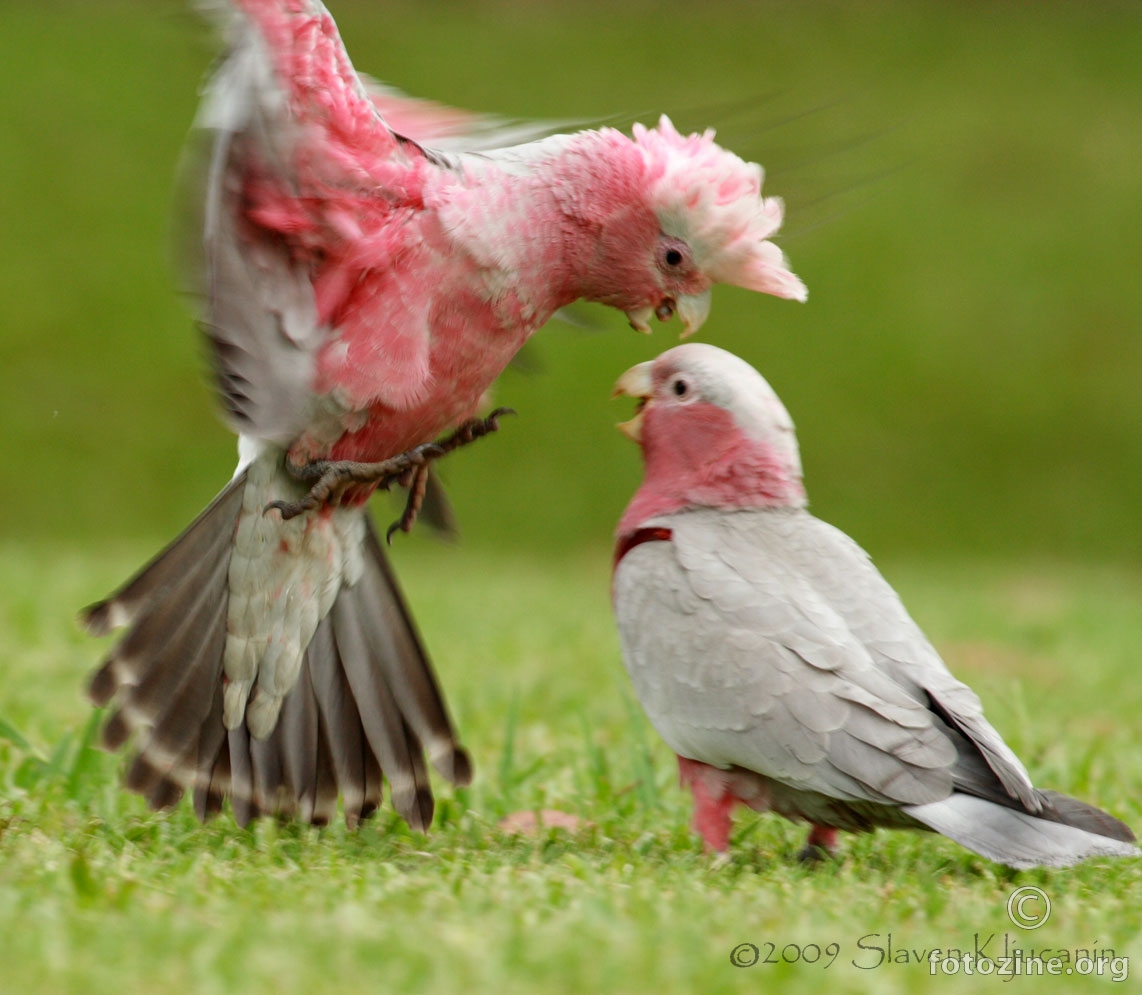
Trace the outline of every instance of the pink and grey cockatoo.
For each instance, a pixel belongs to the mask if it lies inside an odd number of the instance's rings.
[[[860,832],[879,826],[935,830],[980,854],[1013,867],[1064,866],[1092,856],[1138,856],[1133,834],[1124,823],[1081,801],[1033,786],[1026,769],[984,717],[979,697],[952,675],[867,555],[849,537],[809,514],[792,420],[771,387],[747,362],[714,346],[686,343],[624,373],[615,392],[640,398],[639,413],[621,427],[641,445],[646,475],[618,525],[612,595],[625,663],[641,703],[655,728],[678,757],[682,783],[694,794],[694,825],[709,849],[727,850],[733,809],[738,803],[812,824],[805,855],[835,848],[837,829]]]
[[[235,0],[225,11],[229,50],[206,90],[198,124],[204,154],[197,274],[206,334],[229,423],[241,435],[236,475],[187,531],[115,594],[86,611],[85,624],[94,634],[129,627],[89,686],[94,702],[116,706],[102,733],[109,749],[135,741],[127,783],[159,808],[190,790],[200,819],[214,814],[229,795],[238,822],[271,812],[320,823],[333,818],[339,794],[351,823],[378,807],[384,775],[396,810],[416,829],[428,827],[434,807],[425,758],[449,781],[466,783],[472,771],[364,505],[374,488],[408,486],[407,528],[424,494],[428,461],[496,426],[473,418],[485,392],[533,332],[558,309],[581,298],[618,307],[640,330],[677,312],[689,332],[703,323],[717,281],[800,300],[806,291],[771,240],[782,220],[781,201],[761,196],[762,170],[715,145],[712,134],[682,136],[663,118],[655,128],[589,130],[496,149],[488,122],[383,89],[355,74],[328,11],[317,0]],[[438,447],[426,445],[448,429],[455,432]]]

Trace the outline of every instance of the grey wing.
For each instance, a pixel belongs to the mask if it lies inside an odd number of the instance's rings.
[[[231,22],[230,48],[209,79],[181,168],[181,261],[188,290],[197,301],[201,324],[210,349],[217,386],[231,427],[238,432],[287,446],[307,424],[312,414],[311,388],[316,353],[329,330],[318,325],[315,299],[308,266],[296,257],[284,239],[245,221],[242,200],[250,171],[256,169],[282,183],[291,183],[289,145],[292,139],[285,97],[276,81],[261,36],[240,17]]]
[[[646,542],[628,551],[615,572],[615,602],[624,656],[637,692],[653,724],[676,753],[714,765],[745,767],[793,787],[841,799],[899,805],[939,800],[952,793],[956,748],[928,707],[885,675],[836,611],[790,561],[782,535],[752,535],[750,548],[744,552],[727,512],[688,512],[653,520],[674,530],[671,542]]]
[[[875,567],[866,553],[846,534],[808,514],[769,521],[757,513],[743,513],[737,526],[748,532],[759,527],[767,531],[780,530],[795,568],[824,596],[885,675],[918,700],[927,700],[931,709],[950,729],[961,756],[955,772],[957,788],[993,800],[1012,799],[1031,812],[1039,812],[1042,805],[1025,767],[984,716],[981,701],[972,689],[955,678],[903,605],[899,597]]]

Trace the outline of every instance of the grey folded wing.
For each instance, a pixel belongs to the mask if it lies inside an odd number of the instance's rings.
[[[653,723],[676,752],[714,765],[746,767],[797,789],[858,802],[913,806],[943,799],[974,778],[982,795],[1011,794],[1003,784],[1009,781],[1019,794],[1033,791],[1022,767],[983,718],[976,696],[952,676],[863,552],[843,534],[801,511],[714,511],[688,511],[652,521],[672,529],[672,541],[643,543],[626,554],[615,575],[615,599],[624,653],[635,687]]]

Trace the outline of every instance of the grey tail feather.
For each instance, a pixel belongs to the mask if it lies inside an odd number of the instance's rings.
[[[906,806],[902,810],[924,825],[980,855],[1017,869],[1045,866],[1065,867],[1098,856],[1133,857],[1142,856],[1133,842],[1133,833],[1120,821],[1089,805],[1053,792],[1042,792],[1045,812],[1037,815],[971,795],[956,793],[943,800],[922,805]]]
[[[97,705],[114,704],[101,738],[106,749],[116,749],[133,740],[126,786],[143,795],[154,809],[173,806],[187,790],[193,793],[195,813],[204,821],[220,811],[227,796],[239,824],[267,813],[319,824],[331,822],[341,795],[346,822],[353,827],[380,807],[383,770],[397,811],[417,830],[429,828],[434,805],[424,754],[446,779],[461,785],[471,782],[471,760],[459,744],[431,666],[370,520],[367,527],[364,574],[358,584],[343,587],[306,651],[299,681],[284,700],[278,724],[264,740],[252,739],[245,725],[226,731],[222,721],[229,560],[246,480],[244,472],[229,484],[187,530],[108,599],[86,608],[81,617],[89,632],[100,635],[122,626],[130,627],[89,683],[89,695]]]
[[[1106,812],[1094,806],[1058,792],[1040,789],[1036,791],[1043,805],[1041,816],[1094,834],[1127,843],[1132,843],[1136,841],[1135,833],[1125,823]]]

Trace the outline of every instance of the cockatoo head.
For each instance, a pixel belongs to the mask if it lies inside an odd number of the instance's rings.
[[[777,506],[802,507],[805,503],[801,463],[792,418],[772,388],[752,366],[726,350],[702,343],[686,343],[626,371],[618,380],[613,394],[636,397],[640,403],[634,418],[618,427],[642,447],[646,472],[642,493],[657,513],[695,506],[734,507]]]
[[[790,270],[781,250],[768,239],[781,227],[784,206],[779,198],[761,196],[763,170],[715,144],[712,131],[682,136],[664,115],[655,129],[635,124],[632,139],[608,129],[593,133],[608,144],[607,159],[622,166],[613,172],[600,170],[599,183],[594,192],[600,230],[592,273],[590,297],[624,310],[634,328],[649,333],[651,316],[666,320],[676,312],[684,323],[683,336],[697,330],[709,314],[711,286],[722,282],[802,302],[808,294],[802,281]]]

